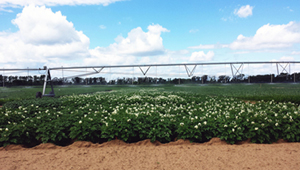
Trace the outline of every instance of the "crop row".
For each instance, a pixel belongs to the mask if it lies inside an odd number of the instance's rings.
[[[82,140],[95,142],[101,142],[111,140],[117,138],[129,142],[134,142],[146,139],[157,140],[161,142],[168,142],[177,139],[188,139],[194,142],[204,142],[214,137],[219,137],[231,144],[251,138],[251,141],[257,143],[271,143],[279,139],[283,139],[293,142],[300,142],[300,106],[292,103],[279,103],[272,101],[258,101],[254,104],[246,102],[233,98],[205,96],[187,92],[167,92],[160,89],[144,89],[134,92],[116,91],[82,95],[63,96],[59,99],[39,100],[29,100],[25,102],[16,103],[7,103],[0,111],[0,146],[4,146],[8,144],[22,144],[31,145],[43,142],[51,142],[60,145],[65,145],[77,140]]]

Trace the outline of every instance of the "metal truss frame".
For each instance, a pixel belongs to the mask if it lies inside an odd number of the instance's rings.
[[[242,74],[243,70],[244,63],[239,64],[240,66],[239,67],[235,67],[235,65],[234,64],[230,64],[231,68],[232,75],[233,77],[237,77],[238,74]]]
[[[277,73],[278,75],[282,73],[290,74],[290,63],[276,63],[277,71]],[[280,68],[278,67],[279,65],[282,69],[281,73],[280,71]],[[289,70],[287,70],[287,67],[289,67]],[[285,64],[285,66],[281,65],[284,64]]]
[[[86,69],[90,68],[94,70],[93,72],[67,77],[66,78],[78,77],[83,76],[87,76],[101,73],[102,70],[106,68],[123,68],[138,67],[144,76],[147,74],[151,67],[165,67],[180,66],[184,66],[188,77],[194,76],[193,75],[195,71],[195,70],[198,65],[227,65],[227,64],[231,66],[232,77],[236,77],[238,74],[242,74],[243,70],[244,64],[276,64],[277,70],[277,74],[285,73],[290,74],[290,64],[299,64],[300,62],[300,61],[274,61],[270,62],[226,62],[204,63],[189,63],[167,64],[159,64],[137,65],[123,65],[101,66],[87,66],[81,67],[83,66],[75,67],[59,67],[47,68],[45,65],[44,68],[38,68],[16,69],[0,69],[0,71],[35,71],[44,70],[46,71],[44,83],[43,87],[43,91],[42,95],[45,96],[51,96],[51,97],[55,96],[54,90],[51,77],[50,71],[53,70],[63,70],[82,69]],[[48,94],[45,94],[45,90],[47,85],[47,82],[50,82],[51,88],[52,91]],[[193,66],[191,70],[187,67],[189,66]],[[146,70],[143,70],[142,67],[146,67]],[[289,70],[287,70],[287,67],[289,67]],[[238,65],[237,67],[234,65]],[[280,68],[281,66],[281,70],[280,72]]]

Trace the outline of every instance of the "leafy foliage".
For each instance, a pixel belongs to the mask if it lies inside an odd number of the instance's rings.
[[[257,143],[271,143],[282,138],[289,141],[296,142],[300,142],[300,114],[300,106],[290,102],[262,101],[258,101],[254,104],[249,103],[233,97],[215,96],[209,96],[187,91],[173,91],[160,88],[141,88],[143,89],[128,91],[122,90],[89,94],[64,96],[58,99],[56,98],[37,100],[33,99],[6,103],[4,107],[0,109],[0,145],[4,146],[8,144],[27,144],[39,142],[51,142],[60,145],[65,145],[76,140],[82,140],[91,141],[95,143],[110,140],[117,138],[129,142],[134,142],[146,139],[157,140],[161,142],[168,142],[177,139],[188,139],[193,142],[204,142],[214,137],[219,137],[231,144],[251,138],[251,141]]]
[[[18,106],[27,106],[34,105],[43,108],[51,108],[56,107],[56,108],[60,106],[61,105],[61,101],[59,99],[55,98],[44,98],[42,99],[33,99],[23,100],[11,101],[4,104],[3,107],[12,109],[16,109],[20,107]]]

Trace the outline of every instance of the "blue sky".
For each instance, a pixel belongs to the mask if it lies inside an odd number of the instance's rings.
[[[26,1],[5,0],[0,2],[0,67],[10,68],[53,66],[106,65],[171,63],[216,62],[247,61],[300,61],[300,0],[285,1],[281,0],[237,0],[233,1],[215,0],[190,0],[186,1],[178,0],[91,0],[87,2],[83,0],[71,1],[36,0]],[[263,65],[260,70],[264,70]]]

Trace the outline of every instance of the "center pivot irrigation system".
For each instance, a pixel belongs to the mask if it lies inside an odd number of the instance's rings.
[[[86,69],[90,68],[94,70],[93,72],[85,73],[86,74],[75,75],[78,77],[83,76],[87,76],[101,73],[102,70],[106,68],[133,68],[138,67],[145,77],[147,73],[151,67],[165,67],[180,66],[184,66],[188,77],[194,76],[193,75],[195,71],[195,70],[198,65],[204,66],[205,65],[230,65],[232,77],[237,77],[237,75],[242,74],[243,70],[243,66],[246,64],[276,64],[277,72],[278,75],[282,73],[289,74],[290,74],[291,70],[290,65],[293,64],[299,64],[300,62],[300,61],[274,61],[272,62],[227,62],[205,63],[192,63],[170,64],[159,64],[137,65],[124,65],[102,66],[95,66],[73,67],[57,67],[49,68],[46,66],[42,67],[44,68],[39,68],[33,69],[35,68],[19,69],[0,69],[0,71],[35,71],[45,70],[46,72],[44,82],[42,95],[44,96],[53,97],[55,96],[53,85],[50,72],[52,70],[61,70],[82,69]],[[47,82],[50,82],[51,90],[50,94],[45,94],[46,86],[47,86]],[[187,67],[189,66],[193,66],[191,70]],[[271,83],[272,81],[272,76],[271,78]],[[146,68],[145,70],[142,68]],[[71,76],[74,77],[76,76]]]

